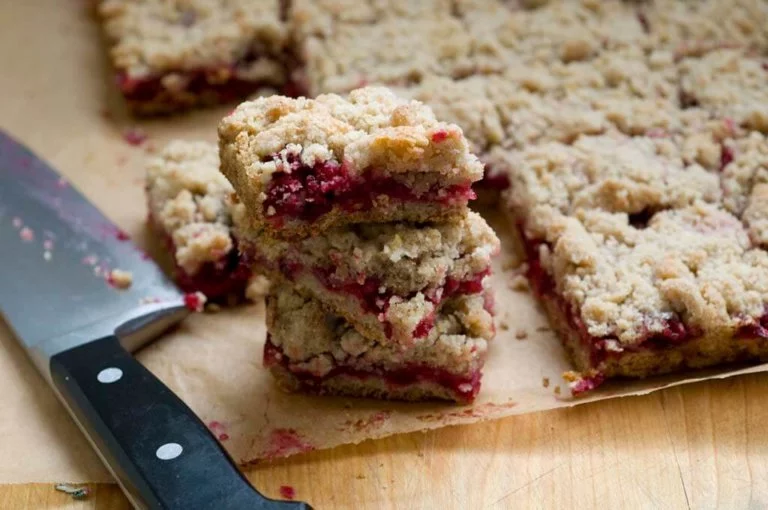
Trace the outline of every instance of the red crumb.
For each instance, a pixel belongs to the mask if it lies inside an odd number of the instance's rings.
[[[124,140],[129,144],[135,146],[141,145],[147,138],[147,136],[145,132],[139,128],[133,128],[124,129],[122,136]]]
[[[222,433],[218,435],[218,439],[221,441],[226,441],[231,438],[230,437],[227,433]]]
[[[130,240],[130,236],[124,231],[120,229],[118,229],[115,234],[116,239],[120,241],[125,241]]]
[[[286,485],[284,485],[279,488],[280,495],[283,499],[288,500],[293,500],[295,497],[295,490],[292,486]]]
[[[311,451],[315,448],[303,439],[294,429],[279,428],[272,431],[267,442],[266,449],[260,457],[270,459],[289,456],[293,454]]]
[[[444,141],[448,138],[449,134],[446,130],[440,130],[433,133],[432,137],[432,141],[435,143],[439,143]]]
[[[30,229],[27,227],[25,227],[20,230],[19,234],[22,240],[26,242],[30,242],[34,240],[34,232]]]
[[[205,303],[207,299],[204,294],[198,292],[193,293],[189,293],[185,294],[184,299],[184,303],[186,307],[190,310],[194,312],[202,312],[204,308]]]

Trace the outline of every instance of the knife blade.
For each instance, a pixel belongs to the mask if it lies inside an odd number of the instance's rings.
[[[68,182],[31,151],[0,130],[0,311],[40,372],[44,375],[136,509],[311,509],[306,503],[273,501],[264,497],[249,484],[217,440],[194,413],[130,354],[188,314],[183,295],[152,261],[119,229]],[[122,279],[116,282],[117,274],[130,274],[132,281]]]

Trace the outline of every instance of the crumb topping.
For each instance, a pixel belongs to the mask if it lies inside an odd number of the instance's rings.
[[[739,50],[718,50],[707,54],[700,58],[689,58],[682,61],[680,65],[682,92],[688,100],[723,117],[729,117],[739,124],[768,134],[768,64],[768,59],[752,57]],[[768,24],[768,17],[762,31],[768,32],[765,28]]]
[[[538,225],[535,220],[539,209],[552,209],[568,215],[580,208],[600,208],[608,211],[632,214],[684,206],[699,200],[714,202],[720,198],[720,186],[718,177],[696,164],[685,164],[675,153],[675,147],[670,143],[645,137],[630,138],[622,136],[605,135],[596,137],[582,137],[570,146],[558,143],[548,143],[521,151],[494,150],[489,159],[495,168],[508,169],[512,184],[508,198],[509,204],[513,209],[523,211],[532,219],[526,226],[538,237],[545,233],[545,225]]]
[[[207,262],[217,262],[233,249],[233,244],[230,232],[231,219],[228,198],[233,190],[226,178],[220,174],[217,146],[206,142],[173,141],[159,153],[147,161],[147,193],[151,219],[172,241],[176,250],[175,257],[178,264],[189,274],[194,274]]]

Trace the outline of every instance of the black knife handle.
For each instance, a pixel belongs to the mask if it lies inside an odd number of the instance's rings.
[[[251,486],[216,439],[191,409],[122,347],[116,337],[112,336],[91,342],[58,354],[51,359],[51,374],[55,386],[136,508],[177,510],[213,509],[220,510],[312,510],[309,505],[299,502],[280,502],[265,498]]]

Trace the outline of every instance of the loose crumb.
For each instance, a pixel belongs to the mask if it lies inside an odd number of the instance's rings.
[[[184,302],[186,307],[190,310],[198,313],[203,311],[207,298],[204,294],[198,291],[194,293],[187,293],[184,297]]]
[[[46,251],[43,253],[43,257],[45,261],[50,261],[52,257],[52,253],[50,251]]]
[[[506,319],[502,319],[499,324],[500,329],[504,331],[506,331],[510,329],[509,323],[508,323]]]
[[[549,327],[545,326],[540,326],[536,328],[537,333],[538,332],[548,332],[552,330]]]
[[[557,384],[554,388],[554,394],[556,395],[560,395],[561,393],[561,387],[558,385]]]
[[[550,384],[550,379],[547,377],[543,377],[542,380],[542,385],[544,388],[548,388]]]
[[[527,278],[522,274],[516,274],[509,280],[508,287],[512,290],[523,292],[529,290],[529,282]]]
[[[521,340],[525,339],[529,336],[526,330],[521,328],[521,329],[516,330],[515,335],[516,339]]]
[[[214,314],[219,312],[223,309],[218,304],[214,303],[208,303],[205,307],[205,312]]]
[[[582,378],[582,376],[580,373],[573,371],[567,371],[562,374],[562,377],[565,381],[570,382],[574,382]]]
[[[107,275],[107,282],[112,286],[118,289],[123,290],[128,289],[132,285],[133,281],[133,277],[131,272],[126,271],[119,269],[112,269]]]

